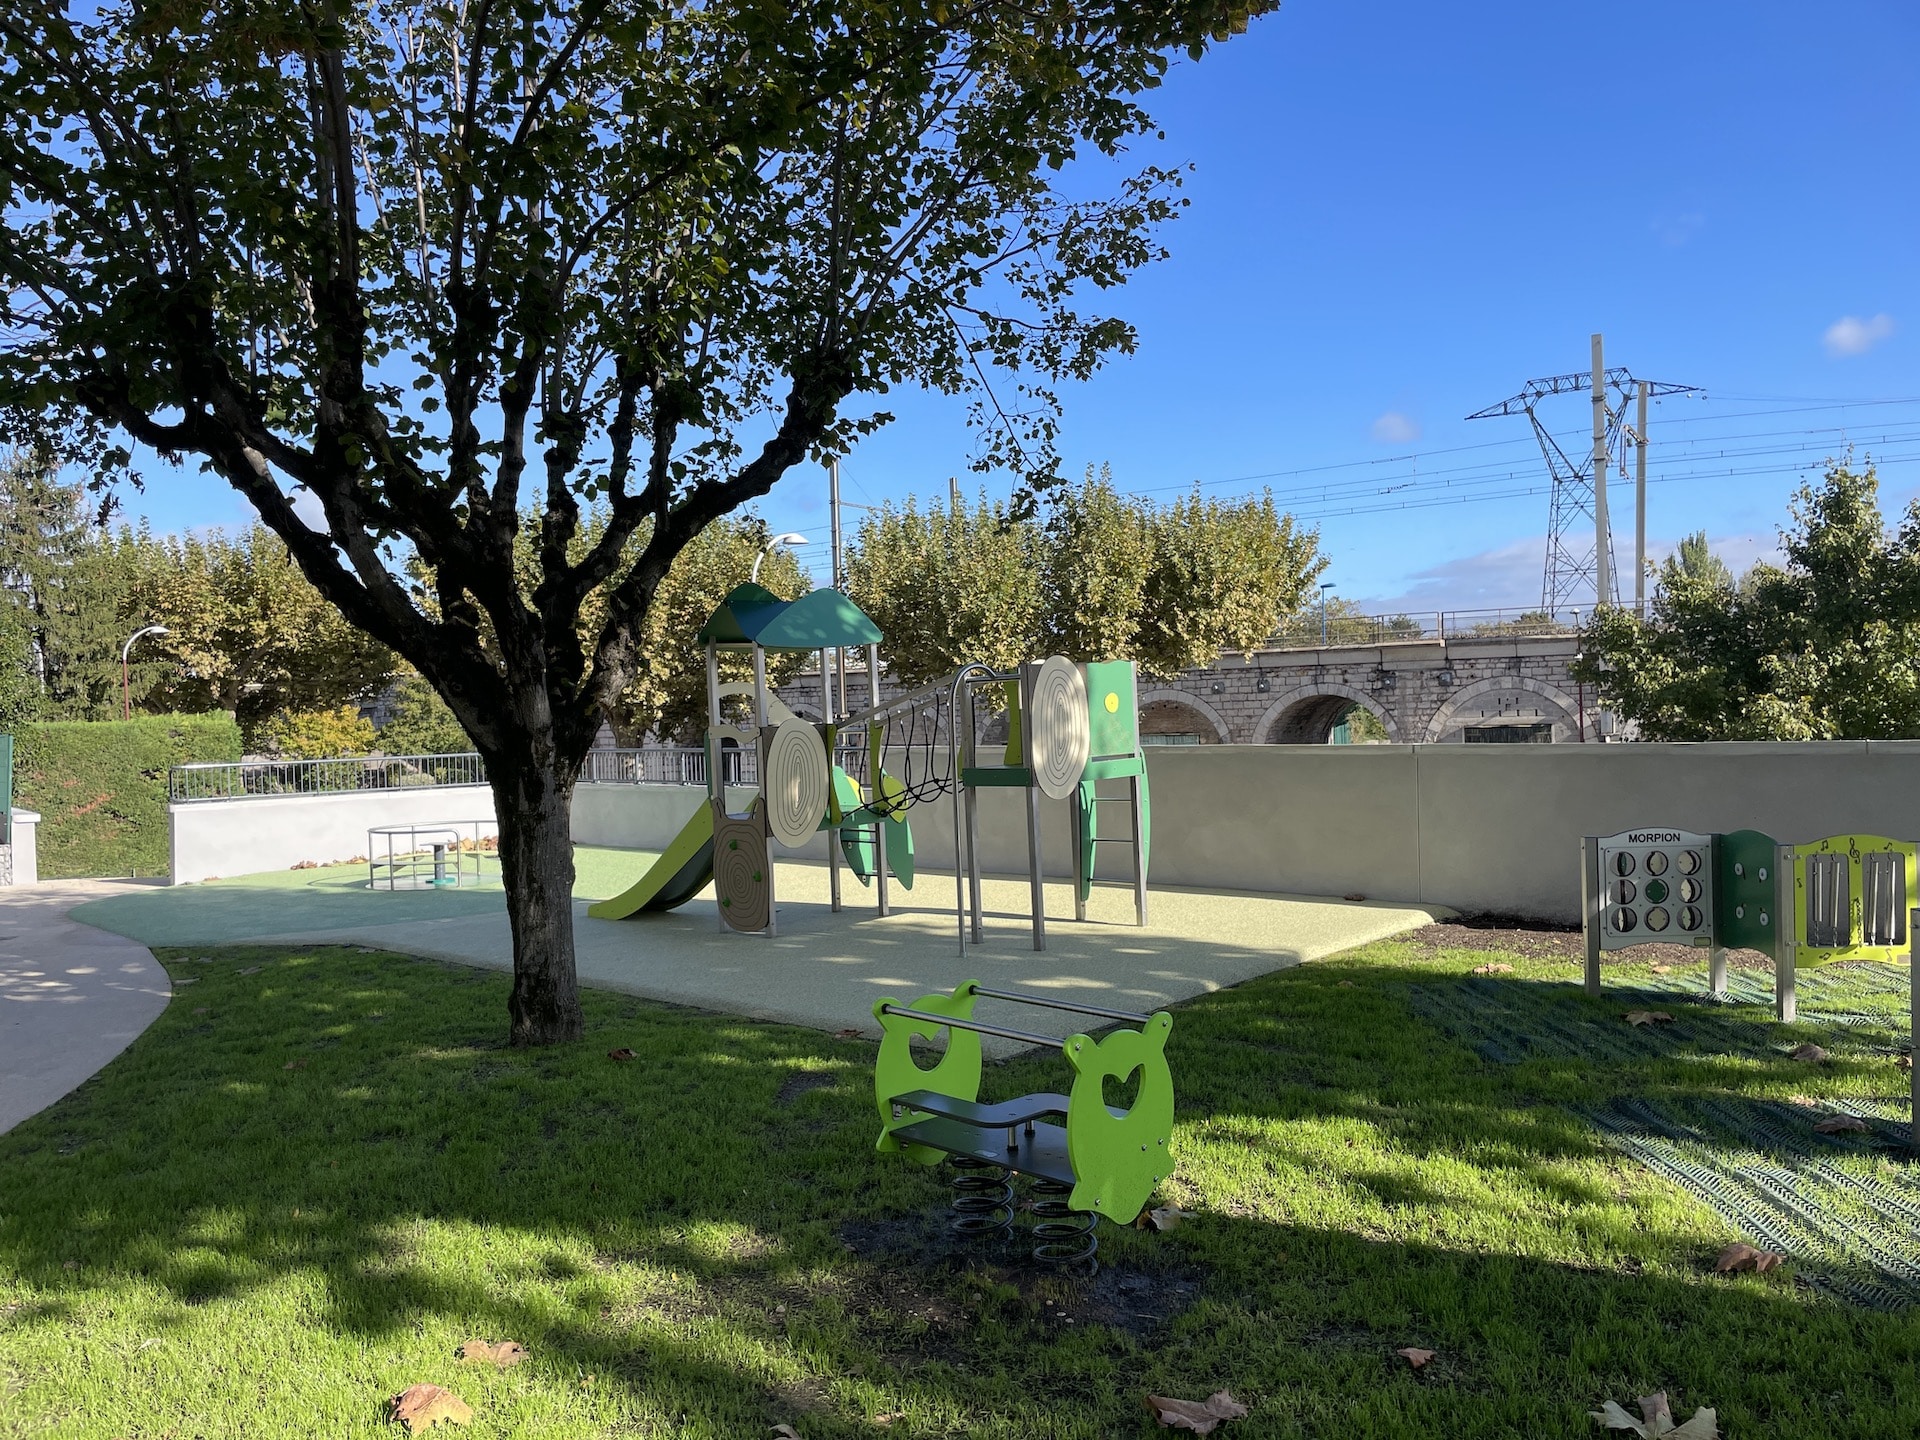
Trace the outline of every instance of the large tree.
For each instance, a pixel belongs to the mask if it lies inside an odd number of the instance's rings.
[[[1089,468],[1081,483],[1053,488],[1040,515],[1022,518],[1005,505],[883,506],[865,516],[849,556],[848,589],[886,633],[889,665],[901,684],[921,684],[974,660],[1002,669],[1045,655],[1059,653],[1075,660],[1136,659],[1150,673],[1166,676],[1212,664],[1225,649],[1249,650],[1272,636],[1285,618],[1299,611],[1326,562],[1316,532],[1279,513],[1269,497],[1215,501],[1196,493],[1166,505],[1116,492],[1108,471]]]
[[[1664,565],[1646,618],[1621,609],[1600,610],[1589,625],[1575,673],[1598,686],[1602,702],[1657,740],[1780,740],[1920,737],[1920,505],[1910,505],[1898,529],[1889,533],[1879,508],[1875,470],[1835,462],[1819,484],[1802,486],[1793,504],[1792,525],[1781,536],[1785,566],[1757,565],[1737,581],[1700,536],[1690,537]]]
[[[53,433],[62,457],[126,471],[135,445],[201,461],[245,495],[324,596],[433,682],[486,759],[499,810],[515,959],[510,1035],[525,1044],[581,1032],[572,947],[570,793],[605,706],[633,680],[635,649],[657,586],[688,541],[806,458],[832,455],[879,421],[853,398],[917,384],[976,397],[982,465],[1009,464],[1033,487],[1052,477],[1054,388],[1134,344],[1126,323],[1078,307],[1160,253],[1154,229],[1177,209],[1176,174],[1149,164],[1094,199],[1068,163],[1091,150],[1102,172],[1153,124],[1139,102],[1180,50],[1196,57],[1273,0],[883,0],[520,0],[111,1],[72,12],[50,0],[15,0],[0,11],[0,412],[14,435]],[[514,553],[525,502],[537,512],[535,584],[518,584]],[[583,644],[576,619],[594,592],[606,596],[600,633]],[[583,555],[573,543],[592,501],[609,522]]]

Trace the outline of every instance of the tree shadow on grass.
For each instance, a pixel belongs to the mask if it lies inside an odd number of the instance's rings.
[[[1192,1306],[1139,1333],[1091,1318],[1069,1278],[1023,1283],[1005,1266],[848,1251],[845,1225],[937,1214],[945,1199],[936,1174],[873,1152],[872,1048],[804,1031],[593,995],[585,1044],[517,1053],[496,1043],[503,977],[353,950],[259,950],[169,963],[201,978],[117,1064],[60,1105],[0,1140],[0,1240],[11,1306],[1,1330],[39,1377],[20,1399],[72,1412],[81,1371],[157,1335],[206,1373],[270,1363],[281,1415],[349,1413],[372,1434],[381,1396],[422,1378],[455,1385],[501,1425],[558,1434],[625,1427],[691,1435],[753,1435],[784,1419],[810,1439],[871,1433],[874,1416],[896,1414],[887,1433],[1086,1437],[1147,1432],[1142,1393],[1204,1395],[1224,1386],[1258,1403],[1241,1434],[1479,1435],[1575,1433],[1591,1405],[1664,1387],[1766,1433],[1884,1433],[1919,1412],[1910,1322],[1810,1301],[1776,1280],[1707,1278],[1714,1229],[1538,1091],[1571,1089],[1588,1071],[1492,1065],[1414,1016],[1394,986],[1435,980],[1432,969],[1358,963],[1274,975],[1184,1008],[1174,1037],[1183,1169],[1173,1188],[1200,1216],[1165,1236],[1102,1227],[1102,1257],[1132,1275],[1199,1276]],[[144,1383],[130,1362],[120,1393],[154,1431],[218,1408],[223,1392]],[[450,1349],[469,1336],[520,1339],[535,1359],[500,1375],[453,1366]],[[1027,1058],[989,1069],[991,1097],[1059,1086],[1059,1061]],[[1413,1343],[1444,1357],[1416,1376],[1392,1352]],[[1675,1063],[1656,1088],[1732,1077]]]

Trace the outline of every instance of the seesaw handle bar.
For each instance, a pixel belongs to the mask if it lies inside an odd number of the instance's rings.
[[[1051,1048],[1058,1048],[1064,1043],[1060,1037],[1013,1029],[960,1018],[929,1013],[902,1006],[886,1004],[881,1007],[881,1013],[895,1015],[936,1025],[965,1030]]]
[[[980,996],[1141,1025],[1148,1023],[1151,1016],[1081,1004],[1047,997],[975,986],[974,993]]]

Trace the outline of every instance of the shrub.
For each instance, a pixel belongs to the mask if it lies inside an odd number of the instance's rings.
[[[379,731],[377,742],[387,755],[405,756],[467,753],[475,748],[445,702],[425,679],[416,674],[405,678],[399,685],[393,717]]]
[[[278,756],[289,759],[322,759],[365,755],[374,745],[376,733],[370,721],[362,718],[353,706],[342,706],[337,709],[285,712],[275,717],[264,727],[263,737],[268,747]]]
[[[15,734],[15,804],[43,815],[38,837],[40,873],[45,879],[108,875],[165,875],[168,869],[167,776],[170,766],[195,762],[237,761],[241,752],[240,730],[230,713],[144,716],[128,721],[27,723]]]

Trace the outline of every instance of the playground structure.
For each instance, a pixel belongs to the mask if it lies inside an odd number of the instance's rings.
[[[788,602],[751,583],[734,588],[697,634],[706,651],[708,691],[708,798],[647,873],[623,894],[589,908],[595,918],[619,919],[680,906],[713,882],[722,928],[771,935],[778,930],[773,840],[792,850],[827,831],[830,908],[842,909],[841,865],[875,889],[878,914],[889,914],[888,879],[911,889],[916,869],[910,809],[940,796],[954,800],[956,916],[960,947],[984,941],[976,791],[981,786],[1023,788],[1026,794],[1033,948],[1046,948],[1039,805],[1042,797],[1073,801],[1075,917],[1084,920],[1101,844],[1129,845],[1137,923],[1146,924],[1149,809],[1145,762],[1139,739],[1136,678],[1131,661],[1076,665],[1058,656],[1004,673],[973,663],[944,679],[882,703],[878,628],[846,595],[824,588]],[[766,656],[780,652],[818,653],[825,715],[819,726],[795,716],[768,687]],[[728,743],[758,749],[760,788],[744,810],[731,809],[719,757]],[[840,656],[838,692],[845,697],[847,650],[864,650],[869,706],[836,719],[833,660]],[[1008,742],[996,763],[982,763],[978,734],[997,705],[1007,710]],[[1100,835],[1100,805],[1127,803],[1132,824],[1125,835]],[[722,683],[720,655],[745,652],[751,662],[751,683]],[[1125,796],[1099,795],[1102,780],[1127,782]],[[859,736],[858,748],[843,748],[842,736]]]
[[[381,825],[368,829],[368,889],[387,891],[450,888],[471,888],[484,882],[482,858],[491,858],[485,844],[493,821],[467,820]]]
[[[1583,911],[1586,946],[1585,989],[1590,996],[1601,995],[1601,953],[1655,943],[1689,944],[1709,949],[1709,991],[1718,998],[1727,995],[1726,949],[1755,949],[1773,960],[1775,1017],[1785,1024],[1796,1020],[1796,970],[1839,962],[1907,964],[1915,982],[1920,982],[1920,950],[1913,941],[1920,909],[1909,909],[1920,896],[1920,844],[1867,835],[1837,835],[1790,846],[1752,829],[1710,835],[1649,827],[1582,841]],[[1920,1144],[1920,1074],[1914,1070],[1914,1139]],[[1920,983],[1915,983],[1910,1036],[1920,1036]]]
[[[882,999],[872,1011],[883,1029],[875,1070],[875,1094],[882,1127],[877,1148],[930,1166],[947,1159],[955,1168],[952,1228],[963,1236],[1008,1237],[1015,1213],[1012,1176],[1026,1176],[1032,1187],[1034,1257],[1046,1264],[1091,1268],[1096,1265],[1098,1215],[1126,1224],[1138,1216],[1158,1183],[1175,1170],[1170,1148],[1175,1095],[1165,1049],[1173,1018],[1163,1010],[1148,1016],[987,987],[969,979],[948,995],[932,994],[906,1005]],[[991,1105],[978,1102],[984,1034],[1060,1051],[1075,1072],[1069,1094],[1038,1093]],[[1098,1041],[1080,1032],[1061,1039],[973,1019],[975,1001],[984,998],[1090,1016],[1138,1028],[1117,1028]],[[1137,1070],[1140,1076],[1134,1103],[1125,1111],[1106,1105],[1106,1080],[1124,1081]],[[922,1069],[911,1054],[914,1037],[936,1042],[945,1033],[945,1051],[930,1069]]]

